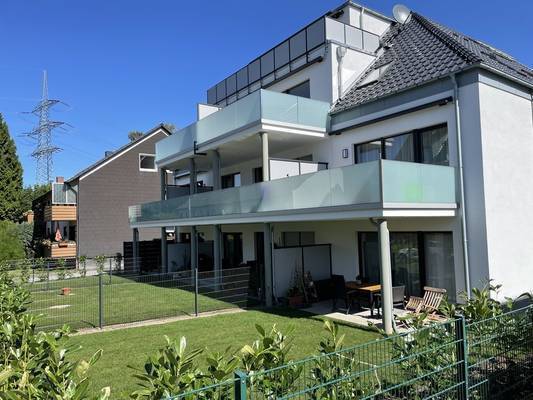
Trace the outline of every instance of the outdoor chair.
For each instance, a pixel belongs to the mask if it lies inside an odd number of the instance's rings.
[[[405,306],[405,310],[409,311],[416,314],[425,313],[435,316],[437,313],[441,303],[446,295],[446,289],[436,288],[426,286],[424,289],[424,294],[422,298],[414,296],[410,296],[409,300]]]
[[[347,289],[345,280],[343,275],[331,275],[331,279],[333,291],[333,310],[334,312],[337,308],[338,299],[344,301],[345,305],[346,314],[348,314],[353,304],[356,300],[356,291]]]

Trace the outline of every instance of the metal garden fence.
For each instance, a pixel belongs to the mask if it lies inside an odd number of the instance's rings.
[[[88,328],[181,316],[196,315],[200,313],[247,306],[250,281],[248,266],[218,271],[197,272],[191,271],[140,274],[114,268],[112,263],[110,268],[91,275],[80,276],[75,270],[64,276],[58,276],[59,270],[49,269],[45,270],[47,277],[30,279],[26,285],[31,295],[30,312],[42,315],[38,321],[40,329],[52,329],[67,324],[74,329]]]
[[[515,311],[511,311],[499,316],[467,324],[463,317],[348,348],[334,353],[320,355],[289,363],[279,368],[247,373],[236,371],[234,379],[177,395],[173,399],[263,400],[270,399],[320,399],[337,400],[344,399],[375,400],[412,399],[426,400],[435,399],[481,399],[518,398],[523,394],[532,394],[533,387],[533,305]]]

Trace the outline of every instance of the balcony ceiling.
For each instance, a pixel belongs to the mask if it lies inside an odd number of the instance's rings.
[[[234,140],[221,144],[217,147],[221,160],[221,167],[225,167],[252,160],[257,160],[258,166],[261,164],[261,158],[262,154],[261,141],[259,134],[255,133],[253,134],[239,137]],[[315,142],[324,139],[324,135],[318,135],[314,136],[308,135],[301,135],[285,132],[271,132],[269,135],[269,152],[271,157],[275,157],[291,148],[296,148],[314,143]],[[211,170],[211,160],[209,156],[196,155],[194,156],[198,171]],[[187,170],[189,165],[188,159],[183,159],[166,166],[167,169],[178,170]],[[199,150],[204,152],[204,149]],[[297,155],[304,156],[305,154]]]

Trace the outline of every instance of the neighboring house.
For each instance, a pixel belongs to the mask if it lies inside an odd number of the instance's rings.
[[[316,282],[326,281],[333,273],[383,284],[404,285],[409,295],[421,295],[424,285],[445,288],[453,300],[458,292],[481,286],[488,278],[504,285],[502,295],[514,296],[533,288],[533,245],[533,185],[533,130],[532,111],[533,71],[502,51],[433,22],[413,11],[403,24],[349,1],[310,24],[207,91],[207,104],[198,105],[198,121],[156,144],[156,163],[159,169],[177,171],[180,185],[194,182],[186,193],[167,190],[164,200],[130,207],[130,224],[135,232],[148,228],[179,227],[178,243],[163,244],[162,255],[169,270],[199,266],[197,259],[187,254],[204,251],[205,269],[233,268],[244,262],[257,266],[258,294],[267,304],[286,294],[296,269],[311,272]],[[385,249],[390,241],[390,260]]]
[[[106,156],[66,181],[59,177],[52,185],[52,190],[33,202],[33,209],[35,216],[35,237],[44,239],[43,256],[52,257],[73,257],[82,255],[89,256],[123,254],[124,242],[132,242],[131,230],[127,222],[128,206],[133,203],[151,201],[160,198],[160,176],[155,165],[155,143],[171,134],[161,125],[149,131],[141,137],[112,152],[106,152]],[[161,230],[146,230],[140,240],[149,240],[160,237]],[[55,240],[58,229],[61,237],[60,241]]]

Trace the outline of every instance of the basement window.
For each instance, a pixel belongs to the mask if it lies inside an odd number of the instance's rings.
[[[139,155],[139,169],[140,171],[151,172],[156,172],[157,170],[155,163],[155,155],[151,154],[147,154],[141,153]]]

